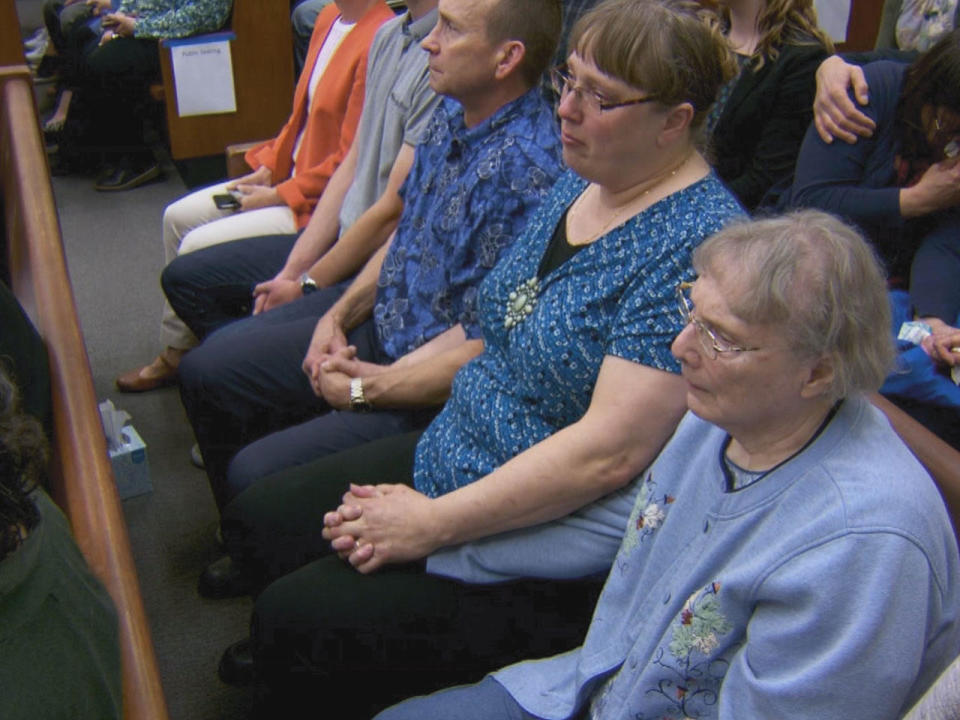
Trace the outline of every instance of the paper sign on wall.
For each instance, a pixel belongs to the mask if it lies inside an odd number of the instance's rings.
[[[229,39],[234,37],[233,33],[220,33],[164,42],[170,48],[178,112],[179,117],[236,112],[236,100]]]
[[[835,42],[842,42],[846,40],[851,4],[850,0],[814,0],[814,5],[817,12],[819,25]]]

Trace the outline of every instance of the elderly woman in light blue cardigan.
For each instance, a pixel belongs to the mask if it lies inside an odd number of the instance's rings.
[[[826,214],[810,212],[726,228],[695,251],[696,282],[678,288],[678,307],[687,324],[672,346],[687,384],[688,414],[658,459],[635,483],[636,501],[583,647],[560,656],[507,667],[477,684],[413,700],[381,713],[378,720],[442,717],[446,720],[480,720],[590,717],[596,720],[631,718],[899,718],[952,660],[960,643],[960,562],[950,521],[934,483],[863,394],[877,389],[891,361],[885,286],[880,266],[865,242],[852,230]],[[509,540],[513,555],[534,549]],[[570,529],[567,542],[576,542],[578,531]]]

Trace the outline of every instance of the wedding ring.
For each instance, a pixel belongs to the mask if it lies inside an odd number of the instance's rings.
[[[359,541],[357,541],[359,540],[355,541],[355,551],[357,551],[360,549],[361,545]]]

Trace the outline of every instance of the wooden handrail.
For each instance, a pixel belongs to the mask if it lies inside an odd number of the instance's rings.
[[[51,472],[51,492],[70,520],[78,544],[94,573],[103,581],[115,604],[118,613],[122,660],[124,717],[133,720],[168,720],[168,713],[137,578],[125,522],[107,452],[92,379],[67,272],[52,191],[34,103],[32,84],[25,67],[0,68],[0,162],[6,231],[13,289],[49,348],[54,432]]]

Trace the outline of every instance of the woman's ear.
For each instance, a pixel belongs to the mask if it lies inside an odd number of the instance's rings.
[[[833,355],[824,355],[814,363],[803,383],[801,390],[801,396],[807,399],[812,399],[829,394],[833,386],[835,378],[835,359]]]
[[[693,106],[686,101],[668,109],[665,115],[663,125],[658,137],[658,143],[662,146],[668,145],[674,142],[688,131],[694,117],[695,113]]]

